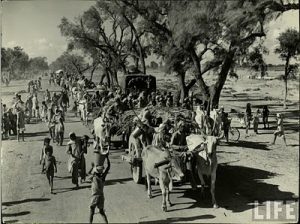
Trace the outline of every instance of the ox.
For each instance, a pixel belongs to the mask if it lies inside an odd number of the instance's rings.
[[[184,175],[181,169],[180,162],[180,158],[171,154],[171,152],[167,150],[163,151],[156,147],[150,145],[145,148],[142,152],[142,157],[144,165],[146,175],[148,191],[148,197],[150,198],[152,197],[151,184],[150,176],[159,179],[159,182],[162,193],[163,200],[162,201],[162,210],[167,212],[167,206],[171,206],[170,198],[169,197],[169,193],[172,189],[173,184],[172,183],[172,178],[177,180],[181,180]]]
[[[106,121],[106,119],[101,118],[103,117],[99,117],[95,119],[94,120],[94,135],[96,136],[96,140],[97,144],[100,148],[101,152],[105,152],[106,151],[105,148],[108,148],[109,151],[110,141],[110,127],[111,127],[110,123]]]
[[[193,153],[196,164],[197,173],[199,177],[202,187],[206,186],[204,180],[203,175],[206,175],[211,177],[211,185],[210,190],[212,198],[212,203],[214,208],[218,207],[216,202],[215,195],[215,186],[217,166],[218,166],[216,150],[218,141],[219,138],[218,138],[214,136],[210,136],[194,135],[194,134],[187,137],[187,141],[189,149]]]

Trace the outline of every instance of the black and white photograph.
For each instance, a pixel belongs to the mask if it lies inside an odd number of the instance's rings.
[[[1,79],[0,83],[1,119],[0,223],[299,223],[299,134],[300,104],[299,100],[300,60],[299,0],[1,0]]]

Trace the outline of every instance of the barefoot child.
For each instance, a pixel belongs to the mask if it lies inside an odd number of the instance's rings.
[[[52,154],[52,148],[50,146],[46,146],[45,149],[46,154],[43,165],[43,173],[44,171],[46,172],[46,176],[48,180],[50,187],[50,192],[52,195],[53,191],[53,184],[54,172],[57,173],[56,159],[55,158]]]
[[[46,154],[46,150],[45,152],[46,147],[49,147],[49,151],[50,149],[53,154],[53,148],[50,144],[51,139],[47,137],[45,138],[44,139],[44,143],[41,154],[40,159],[40,164],[43,164],[44,162],[44,161]]]
[[[281,135],[283,139],[286,146],[287,146],[284,130],[283,123],[283,117],[281,113],[277,113],[276,120],[277,118],[277,129],[274,133],[274,138],[272,144],[276,144],[275,143],[277,136],[281,137]]]
[[[104,187],[105,179],[109,170],[110,170],[110,161],[107,153],[106,155],[107,163],[107,167],[104,172],[104,166],[103,166],[96,164],[96,167],[92,162],[92,169],[88,172],[92,174],[91,178],[92,182],[91,187],[92,192],[92,196],[90,208],[90,217],[89,222],[92,223],[93,221],[93,215],[94,217],[96,206],[99,210],[99,212],[103,219],[104,219],[105,223],[108,223],[107,217],[104,210],[104,199],[105,201],[103,189]]]

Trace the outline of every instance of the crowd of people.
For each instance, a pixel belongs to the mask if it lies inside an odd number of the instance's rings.
[[[45,122],[49,129],[49,137],[44,139],[40,160],[42,172],[46,174],[48,180],[51,194],[53,191],[53,181],[54,175],[57,171],[56,161],[51,144],[51,140],[61,146],[63,143],[65,127],[65,117],[69,103],[69,99],[63,101],[71,95],[74,99],[73,113],[82,113],[78,106],[83,102],[90,105],[83,108],[92,108],[92,111],[98,109],[97,116],[101,116],[114,125],[126,110],[141,109],[141,113],[133,120],[136,125],[132,133],[142,129],[145,135],[143,144],[147,145],[151,144],[163,148],[171,148],[178,151],[187,151],[186,137],[190,134],[196,123],[199,132],[206,135],[218,135],[218,131],[222,129],[227,141],[230,124],[230,119],[223,107],[213,109],[209,115],[205,109],[207,105],[190,97],[186,98],[181,105],[174,101],[174,97],[171,92],[161,91],[152,92],[142,91],[137,94],[132,92],[124,93],[120,88],[110,89],[102,85],[100,90],[95,91],[92,95],[87,91],[91,85],[89,80],[84,77],[64,76],[60,74],[51,73],[49,80],[50,85],[56,85],[62,87],[60,92],[51,94],[49,90],[42,91],[41,78],[28,82],[28,96],[25,102],[22,101],[20,93],[15,95],[13,107],[9,108],[2,103],[2,138],[6,139],[15,134],[19,141],[21,135],[24,142],[25,123],[34,122]],[[107,219],[104,209],[104,196],[103,189],[106,176],[110,168],[110,163],[107,152],[102,152],[94,134],[93,145],[95,156],[95,161],[92,165],[91,169],[87,172],[84,154],[87,154],[89,145],[89,135],[77,136],[73,131],[69,135],[66,152],[69,156],[68,163],[68,170],[71,174],[75,189],[79,189],[79,176],[81,184],[86,181],[86,175],[90,174],[89,178],[92,183],[92,199],[90,207],[90,222],[92,223],[96,207],[107,223]],[[267,106],[263,106],[262,113],[259,109],[253,114],[250,102],[248,102],[244,115],[247,135],[252,123],[254,131],[257,135],[260,117],[262,117],[264,129],[269,128],[269,123],[268,119],[270,112]],[[154,107],[158,108],[162,107],[169,108],[180,106],[190,112],[182,116],[178,114],[172,122],[169,118],[163,119],[152,114],[149,108]],[[282,114],[277,114],[277,129],[274,133],[273,145],[278,136],[282,136],[286,145]],[[194,189],[196,185],[191,172],[193,161],[186,161],[186,170],[191,177],[191,184]],[[107,166],[104,170],[104,161],[107,161]],[[140,134],[132,134],[136,139]],[[41,105],[38,99],[42,98]],[[216,127],[217,123],[221,127]]]

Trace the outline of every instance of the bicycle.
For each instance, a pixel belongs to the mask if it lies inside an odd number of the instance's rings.
[[[228,141],[232,141],[237,142],[239,140],[240,136],[240,131],[235,127],[231,127],[231,119],[227,119],[229,120],[228,136],[228,140],[227,140],[225,135],[224,130],[221,126],[220,130],[221,129],[219,132],[220,133],[219,136],[220,137],[223,139],[226,139],[227,143]]]

